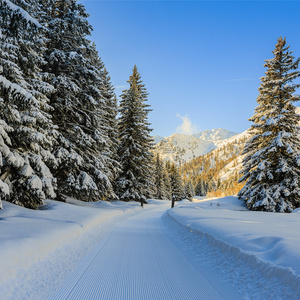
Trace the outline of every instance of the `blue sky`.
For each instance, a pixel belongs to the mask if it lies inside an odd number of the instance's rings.
[[[196,132],[208,129],[223,128],[238,132],[246,130],[251,124],[247,119],[253,115],[260,82],[260,77],[264,75],[264,60],[272,57],[272,51],[279,36],[285,36],[296,57],[300,56],[300,1],[123,1],[81,0],[90,16],[89,20],[94,29],[91,39],[95,42],[100,55],[109,71],[118,96],[126,86],[133,67],[136,64],[149,93],[149,103],[153,110],[149,116],[154,135],[168,136],[176,132]]]

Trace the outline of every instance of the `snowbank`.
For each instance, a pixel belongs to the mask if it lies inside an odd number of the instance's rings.
[[[41,261],[50,253],[63,246],[83,233],[115,216],[122,215],[126,212],[132,212],[141,209],[139,203],[133,202],[126,203],[117,201],[115,202],[106,202],[102,201],[94,203],[87,203],[72,199],[68,199],[66,203],[48,200],[44,206],[39,210],[31,210],[3,201],[3,210],[0,211],[0,252],[1,262],[0,285],[12,278],[16,277],[19,271],[28,269],[34,264]]]
[[[300,217],[300,209],[296,210],[290,214],[285,214],[262,212],[253,212],[246,209],[243,203],[237,197],[232,196],[219,199],[205,199],[196,203],[179,203],[167,213],[174,219],[204,239],[213,246],[219,247],[223,252],[232,254],[238,260],[243,260],[259,270],[266,277],[276,277],[284,284],[290,286],[300,295],[300,239],[299,235]]]

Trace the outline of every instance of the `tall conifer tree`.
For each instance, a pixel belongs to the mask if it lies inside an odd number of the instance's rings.
[[[125,201],[138,201],[142,203],[152,195],[153,187],[153,181],[152,177],[153,171],[153,156],[151,152],[152,146],[152,139],[150,135],[151,130],[148,120],[149,106],[147,103],[147,98],[148,94],[136,66],[133,67],[133,72],[128,81],[129,85],[129,89],[123,91],[120,103],[120,118],[119,120],[120,144],[118,152],[122,169],[120,176],[117,183],[119,199]]]
[[[190,200],[195,196],[195,192],[191,181],[189,181],[184,184],[184,196],[185,198]]]
[[[107,157],[106,163],[108,176],[115,190],[116,181],[119,175],[121,168],[119,161],[118,151],[119,143],[119,135],[117,115],[118,111],[118,105],[116,96],[111,81],[109,74],[101,60],[100,59],[101,82],[101,86],[100,86],[102,98],[105,104],[105,110],[103,114],[103,119],[102,123],[105,125],[103,129],[107,138],[106,148],[101,152],[106,153]]]
[[[0,179],[0,193],[7,192],[9,185],[10,192],[7,199],[17,204],[33,208],[43,203],[45,197],[55,197],[55,181],[48,167],[56,164],[56,160],[51,153],[57,134],[49,113],[51,109],[47,95],[52,92],[53,87],[45,82],[41,69],[44,62],[40,53],[44,40],[40,38],[40,31],[44,30],[37,20],[31,17],[27,12],[31,5],[25,1],[17,1],[1,0],[0,21],[0,150],[0,164],[1,168]]]
[[[293,57],[285,38],[279,37],[273,53],[274,57],[266,61],[265,66],[267,70],[264,77],[261,78],[260,93],[257,99],[258,105],[255,110],[255,115],[249,120],[254,123],[251,128],[252,130],[252,138],[247,142],[243,153],[245,156],[243,163],[242,177],[239,182],[247,181],[244,187],[239,193],[240,196],[244,196],[247,200],[247,206],[253,210],[261,210],[275,212],[289,212],[300,205],[300,146],[299,125],[300,117],[295,111],[295,107],[293,103],[300,100],[299,96],[294,94],[299,85],[291,83],[300,76],[298,69],[299,59]]]
[[[88,15],[83,5],[74,0],[35,0],[41,5],[37,13],[39,20],[47,29],[47,36],[48,40],[44,57],[47,63],[43,70],[51,75],[50,83],[55,87],[55,91],[51,94],[51,104],[54,108],[52,114],[54,124],[58,126],[61,136],[54,153],[60,163],[55,173],[58,180],[58,188],[59,194],[64,194],[88,201],[94,201],[114,196],[109,171],[113,172],[106,166],[113,165],[111,156],[107,155],[110,144],[108,133],[110,129],[104,121],[107,108],[107,102],[104,95],[105,91],[101,90],[103,85],[103,68],[94,45],[87,38],[92,29],[87,19]]]
[[[154,183],[155,187],[154,198],[157,199],[161,199],[166,200],[170,199],[169,192],[168,194],[168,189],[170,185],[167,181],[166,175],[167,177],[168,175],[164,167],[164,164],[160,157],[161,156],[157,153],[155,156],[154,167]]]
[[[167,162],[166,167],[168,171],[170,179],[171,187],[171,196],[175,201],[179,201],[183,199],[184,197],[183,183],[178,169],[174,163]]]

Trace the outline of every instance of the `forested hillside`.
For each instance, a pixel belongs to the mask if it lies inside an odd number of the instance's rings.
[[[237,183],[240,176],[239,172],[241,169],[241,163],[242,159],[241,154],[245,145],[245,143],[249,135],[247,131],[222,142],[218,148],[204,155],[198,157],[185,164],[180,168],[183,179],[186,182],[191,181],[195,189],[196,195],[202,195],[219,196],[236,194],[240,190],[242,185]]]

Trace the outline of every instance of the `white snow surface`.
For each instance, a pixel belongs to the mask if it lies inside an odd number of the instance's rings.
[[[47,294],[59,284],[64,277],[68,275],[81,257],[88,252],[95,242],[103,233],[104,223],[117,217],[121,218],[141,209],[139,203],[135,202],[126,203],[118,201],[114,202],[104,202],[88,203],[68,198],[66,203],[51,200],[47,200],[40,210],[31,210],[3,201],[3,210],[0,210],[0,255],[1,259],[0,276],[0,299],[46,299]],[[48,282],[49,271],[54,274]]]
[[[215,268],[226,270],[224,274],[227,280],[233,282],[241,293],[252,299],[300,299],[300,239],[299,235],[300,217],[300,209],[296,209],[291,213],[277,213],[249,211],[245,206],[243,201],[234,196],[230,196],[219,199],[215,198],[208,199],[197,197],[191,202],[186,201],[178,203],[168,214],[171,218],[196,235],[203,243],[216,249],[211,256],[205,258],[211,261],[215,260]],[[221,257],[218,261],[215,251],[229,254],[225,260]],[[282,286],[286,286],[288,290],[284,292]],[[251,290],[246,287],[251,283]]]
[[[218,278],[218,275],[212,276],[207,268],[200,267],[184,253],[176,241],[171,238],[168,227],[164,225],[162,216],[171,203],[167,201],[160,201],[160,206],[156,200],[154,207],[146,209],[125,220],[113,229],[105,239],[98,244],[90,254],[80,263],[75,271],[49,299],[90,299],[113,300],[140,300],[144,299],[166,300],[171,299],[175,300],[224,299],[241,299],[235,289]]]
[[[248,211],[237,197],[232,196],[219,199],[196,198],[197,202],[181,201],[171,210],[169,201],[152,200],[142,209],[138,202],[104,202],[88,203],[68,198],[66,203],[47,200],[41,210],[30,210],[3,201],[4,210],[0,211],[0,255],[1,259],[0,286],[0,299],[98,299],[105,300],[176,299],[180,300],[207,299],[300,299],[300,247],[298,231],[300,220],[300,209],[290,214],[280,214]]]

